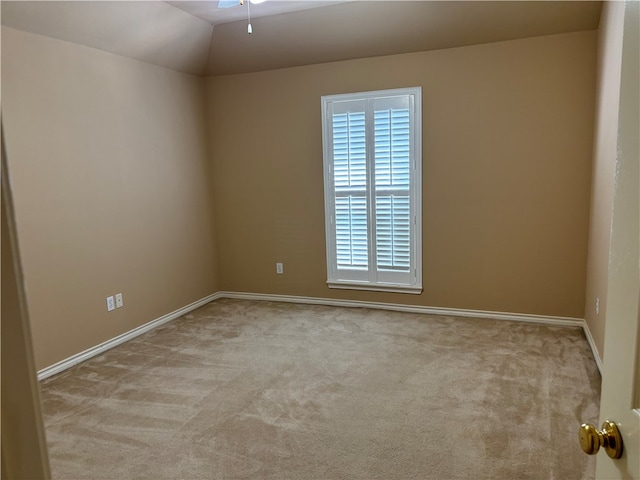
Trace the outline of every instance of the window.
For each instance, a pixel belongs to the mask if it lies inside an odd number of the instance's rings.
[[[421,259],[421,88],[412,88],[327,96],[322,98],[324,166],[328,280],[329,287],[417,293],[422,290]]]

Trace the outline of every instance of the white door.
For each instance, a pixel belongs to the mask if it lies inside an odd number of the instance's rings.
[[[622,436],[623,450],[621,458],[612,460],[605,452],[598,453],[596,479],[627,479],[640,480],[640,227],[640,125],[639,118],[640,104],[639,43],[640,3],[636,0],[626,2],[624,24],[617,155],[609,266],[609,283],[605,338],[603,376],[600,412],[600,423],[609,420],[616,424]]]

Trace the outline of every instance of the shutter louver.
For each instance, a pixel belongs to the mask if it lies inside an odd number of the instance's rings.
[[[337,260],[338,268],[361,268],[366,269],[368,266],[368,245],[367,224],[366,197],[347,196],[347,197],[336,197],[336,238]]]
[[[334,179],[335,191],[336,252],[338,268],[368,269],[368,238],[366,186],[367,167],[366,162],[366,145],[365,112],[349,112],[342,114],[333,114]]]
[[[378,269],[401,271],[408,272],[410,267],[410,238],[411,234],[410,197],[410,117],[408,109],[387,109],[374,111],[375,156],[376,255]]]

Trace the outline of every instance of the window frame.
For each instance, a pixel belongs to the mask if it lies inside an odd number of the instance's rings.
[[[327,271],[327,285],[332,288],[392,292],[401,293],[420,294],[422,290],[422,117],[421,87],[403,88],[321,96],[325,217],[326,249]],[[376,191],[375,174],[374,102],[393,97],[406,97],[410,111],[410,166],[409,171],[410,237],[410,271],[399,276],[389,275],[389,270],[378,269],[375,255],[376,245],[376,235],[375,215]],[[333,121],[334,105],[362,102],[365,106],[366,155],[367,185],[366,183],[368,247],[367,270],[347,269],[338,268],[336,232],[336,188],[334,176]],[[405,276],[407,281],[396,279]]]

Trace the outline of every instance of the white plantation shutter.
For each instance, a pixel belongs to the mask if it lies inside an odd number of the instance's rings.
[[[324,152],[328,282],[331,287],[375,289],[416,293],[421,291],[420,191],[421,153],[420,88],[414,88],[323,97],[323,140]]]
[[[368,269],[368,234],[366,188],[366,173],[365,117],[364,112],[348,112],[340,114],[335,114],[333,118],[333,151],[334,165],[336,250],[338,268],[345,268]]]
[[[377,265],[378,269],[387,269],[407,272],[410,268],[410,213],[409,196],[381,195],[376,195],[376,243]]]
[[[410,268],[410,152],[410,117],[408,108],[387,108],[374,111],[375,159],[376,253],[378,269],[387,269],[408,272]]]

